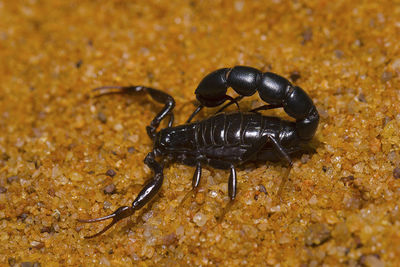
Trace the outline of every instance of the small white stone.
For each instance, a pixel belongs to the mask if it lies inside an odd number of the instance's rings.
[[[316,195],[314,195],[309,199],[308,203],[311,205],[317,204],[318,203],[318,199],[317,199]]]
[[[176,230],[176,234],[179,236],[183,236],[184,234],[184,228],[181,224]]]
[[[119,131],[123,130],[123,126],[122,125],[118,123],[119,124],[115,124],[113,128],[114,128],[115,131]]]
[[[242,1],[236,1],[234,4],[235,10],[239,12],[241,12],[243,10],[244,2]]]
[[[207,221],[207,216],[200,212],[199,212],[194,215],[193,220],[196,224],[197,225],[201,227],[204,226]]]

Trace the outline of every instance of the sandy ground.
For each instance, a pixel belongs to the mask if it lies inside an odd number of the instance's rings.
[[[400,105],[400,3],[395,1],[133,1],[52,1],[48,0],[4,1],[0,2],[0,244],[0,264],[28,266],[90,266],[100,264],[111,266],[235,266],[239,265],[256,266],[395,266],[400,264],[400,159],[399,155]],[[228,171],[204,168],[199,193],[180,205],[181,201],[190,189],[194,168],[175,163],[164,170],[165,181],[158,197],[143,209],[99,237],[88,240],[83,238],[100,230],[107,223],[83,224],[76,220],[104,216],[122,205],[129,205],[152,174],[142,161],[153,146],[144,129],[162,107],[146,96],[109,96],[94,99],[90,89],[103,85],[145,85],[164,90],[176,99],[176,124],[183,124],[193,109],[194,91],[201,78],[217,68],[245,65],[280,74],[306,90],[319,110],[321,118],[318,130],[312,142],[317,152],[297,157],[280,199],[276,194],[287,167],[284,163],[248,164],[238,169],[238,195],[221,222],[217,220],[228,203],[227,190]],[[264,104],[256,97],[243,99],[242,107],[249,108]],[[211,115],[216,110],[208,109],[200,114],[199,119]],[[288,119],[282,111],[264,112]]]

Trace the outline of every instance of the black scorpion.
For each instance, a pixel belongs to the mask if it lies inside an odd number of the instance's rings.
[[[111,223],[98,233],[85,238],[91,238],[102,234],[117,222],[131,215],[150,201],[161,188],[163,181],[163,166],[155,158],[162,158],[166,161],[177,161],[190,166],[196,166],[192,182],[193,190],[197,188],[200,181],[203,163],[218,169],[229,169],[228,192],[231,202],[235,199],[237,188],[237,178],[235,166],[251,161],[272,161],[282,159],[292,166],[291,154],[304,151],[304,145],[310,141],[316,132],[319,120],[319,115],[310,97],[299,86],[294,86],[286,79],[276,74],[269,72],[262,73],[257,69],[245,66],[236,67],[219,69],[207,75],[200,83],[195,92],[197,99],[200,103],[184,125],[172,126],[174,117],[172,112],[175,105],[173,97],[159,90],[142,86],[112,86],[100,87],[93,90],[107,90],[99,95],[118,93],[132,94],[142,92],[149,94],[154,100],[165,105],[153,120],[147,128],[147,133],[154,143],[153,150],[145,157],[144,162],[154,173],[153,178],[148,181],[133,202],[131,207],[124,205],[111,214],[100,218],[78,221],[88,223],[112,219]],[[206,119],[190,123],[194,116],[204,107],[216,107],[229,100],[228,104],[222,107],[220,111],[233,103],[237,104],[245,96],[250,96],[258,92],[261,99],[269,104],[249,111],[251,112],[218,113]],[[285,113],[297,120],[294,122],[288,121],[275,117],[261,115],[258,111],[283,107]],[[168,127],[156,132],[157,127],[166,116],[170,117]],[[230,86],[239,96],[235,98],[230,97],[226,93]],[[109,89],[118,89],[117,92],[106,91]]]

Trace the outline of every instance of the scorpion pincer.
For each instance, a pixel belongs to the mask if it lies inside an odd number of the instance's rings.
[[[285,78],[270,72],[263,73],[255,68],[244,66],[234,66],[236,67],[219,69],[205,76],[195,91],[196,97],[200,104],[183,125],[173,126],[174,117],[172,112],[175,105],[173,97],[159,90],[142,86],[107,86],[94,89],[96,91],[101,90],[100,95],[111,94],[132,94],[144,92],[150,95],[152,99],[164,105],[163,109],[158,113],[147,128],[147,133],[154,143],[153,150],[145,157],[144,162],[155,174],[144,186],[130,207],[124,205],[111,214],[100,218],[78,221],[88,223],[112,219],[112,222],[99,232],[86,238],[95,237],[103,233],[119,221],[131,215],[150,201],[160,189],[164,180],[163,169],[166,163],[177,161],[187,165],[196,167],[192,181],[193,190],[197,188],[201,178],[202,168],[205,164],[218,169],[229,169],[228,192],[231,203],[235,198],[237,191],[237,182],[236,167],[250,161],[274,161],[282,159],[288,163],[290,169],[292,162],[290,155],[305,151],[304,147],[311,140],[315,133],[319,122],[319,115],[313,102],[303,89],[293,85]],[[267,104],[245,113],[240,111],[229,113],[222,112],[228,105],[237,104],[244,97],[257,93]],[[204,107],[216,107],[227,101],[230,101],[214,115],[203,120],[191,122],[195,115]],[[288,115],[294,118],[295,122],[260,114],[258,111],[271,109],[282,108]],[[169,116],[169,126],[157,132],[158,125]],[[230,97],[226,93],[230,86],[239,96],[235,98]],[[158,159],[163,159],[162,165]],[[109,91],[116,88],[118,91]],[[285,179],[282,180],[281,189]]]

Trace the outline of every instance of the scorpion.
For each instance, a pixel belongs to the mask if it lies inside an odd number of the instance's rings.
[[[112,213],[106,216],[98,218],[78,221],[84,223],[92,223],[112,219],[110,223],[97,233],[84,238],[91,238],[101,235],[119,221],[130,216],[145,205],[160,191],[164,178],[163,171],[164,165],[156,158],[161,158],[166,162],[177,161],[186,165],[196,167],[192,180],[192,190],[198,189],[202,173],[202,168],[205,164],[217,169],[229,169],[228,192],[231,204],[237,193],[237,180],[236,167],[245,163],[253,161],[270,161],[285,160],[289,166],[288,171],[292,165],[291,155],[300,152],[305,152],[304,147],[312,138],[316,132],[319,121],[319,114],[312,100],[302,88],[292,85],[286,78],[270,72],[264,72],[248,66],[236,66],[232,68],[222,68],[210,73],[203,78],[195,91],[196,97],[200,104],[183,125],[173,126],[175,101],[173,97],[162,91],[153,88],[142,86],[105,86],[92,89],[100,92],[99,96],[107,94],[135,94],[141,92],[147,93],[154,100],[165,105],[146,128],[148,136],[153,140],[153,149],[145,157],[144,162],[152,171],[154,175],[143,187],[134,200],[131,206],[121,206]],[[228,105],[235,104],[239,107],[238,103],[243,97],[253,95],[257,92],[267,104],[246,112],[239,111],[228,113],[222,112]],[[226,101],[230,101],[214,115],[202,120],[190,122],[203,107],[218,107]],[[295,122],[281,119],[276,117],[262,115],[257,111],[282,108],[288,115],[295,119]],[[168,127],[157,132],[158,125],[169,116]],[[230,86],[239,96],[234,98],[226,94]],[[285,180],[282,179],[280,191]]]

